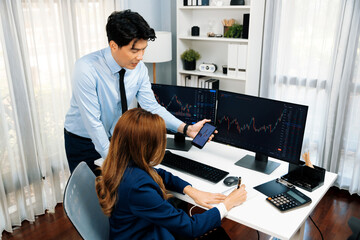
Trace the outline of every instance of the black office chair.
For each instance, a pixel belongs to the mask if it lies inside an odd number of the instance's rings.
[[[348,224],[353,233],[348,239],[349,240],[360,240],[360,219],[353,216],[348,220]]]
[[[75,228],[84,240],[109,239],[109,221],[107,216],[102,212],[95,189],[95,176],[85,162],[81,162],[75,169],[71,175],[65,188],[63,204],[65,212]]]

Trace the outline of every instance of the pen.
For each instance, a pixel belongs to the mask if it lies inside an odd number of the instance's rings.
[[[241,177],[238,177],[237,189],[239,189],[241,184]]]

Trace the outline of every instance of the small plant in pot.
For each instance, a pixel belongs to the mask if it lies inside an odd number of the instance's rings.
[[[182,53],[180,57],[183,62],[184,71],[185,70],[195,70],[196,68],[196,61],[200,59],[200,54],[196,51],[192,49],[188,49]]]
[[[231,38],[240,38],[242,34],[243,26],[235,23],[236,24],[234,24],[228,28],[224,35],[224,37]]]

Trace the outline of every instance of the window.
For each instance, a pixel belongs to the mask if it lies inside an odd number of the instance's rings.
[[[310,106],[309,107],[306,130],[304,139],[303,152],[310,151],[311,155],[311,159],[316,165],[323,142],[328,102],[333,79],[332,80],[336,51],[339,25],[341,21],[341,13],[342,5],[340,0],[334,1],[326,0],[324,1],[281,1],[281,6],[280,19],[278,29],[278,41],[273,59],[275,65],[274,72],[274,81],[271,87],[274,94],[274,98],[306,105]]]

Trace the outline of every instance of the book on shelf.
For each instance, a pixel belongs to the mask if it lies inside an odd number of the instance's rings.
[[[198,87],[198,76],[196,75],[182,75],[181,78],[181,83],[180,81],[181,86],[194,87]]]
[[[183,0],[183,6],[196,6],[209,5],[209,0]]]
[[[198,87],[201,88],[205,88],[205,82],[210,79],[212,78],[204,76],[199,76],[198,81]]]
[[[180,86],[186,86],[186,83],[187,79],[191,76],[189,75],[181,75],[180,78]]]
[[[181,79],[180,84],[181,86],[192,87],[204,88],[215,89],[219,89],[220,82],[219,79],[215,79],[210,77],[205,76],[189,75],[181,75]]]
[[[196,75],[191,75],[191,87],[198,87],[198,76]]]
[[[186,75],[185,78],[185,86],[187,87],[191,87],[192,83],[191,82],[191,75]]]
[[[212,79],[214,78],[207,80],[205,82],[205,87],[211,89],[217,90],[219,89],[219,85],[220,83],[219,79]]]
[[[245,79],[246,75],[247,59],[247,45],[230,43],[228,46],[228,67],[227,74],[229,77],[233,77],[243,79]]]
[[[237,70],[236,77],[238,78],[245,79],[246,75],[247,57],[247,45],[238,45],[237,48],[238,48],[237,61]]]
[[[200,76],[196,75],[192,75],[192,79],[193,87],[198,87],[198,77]]]

